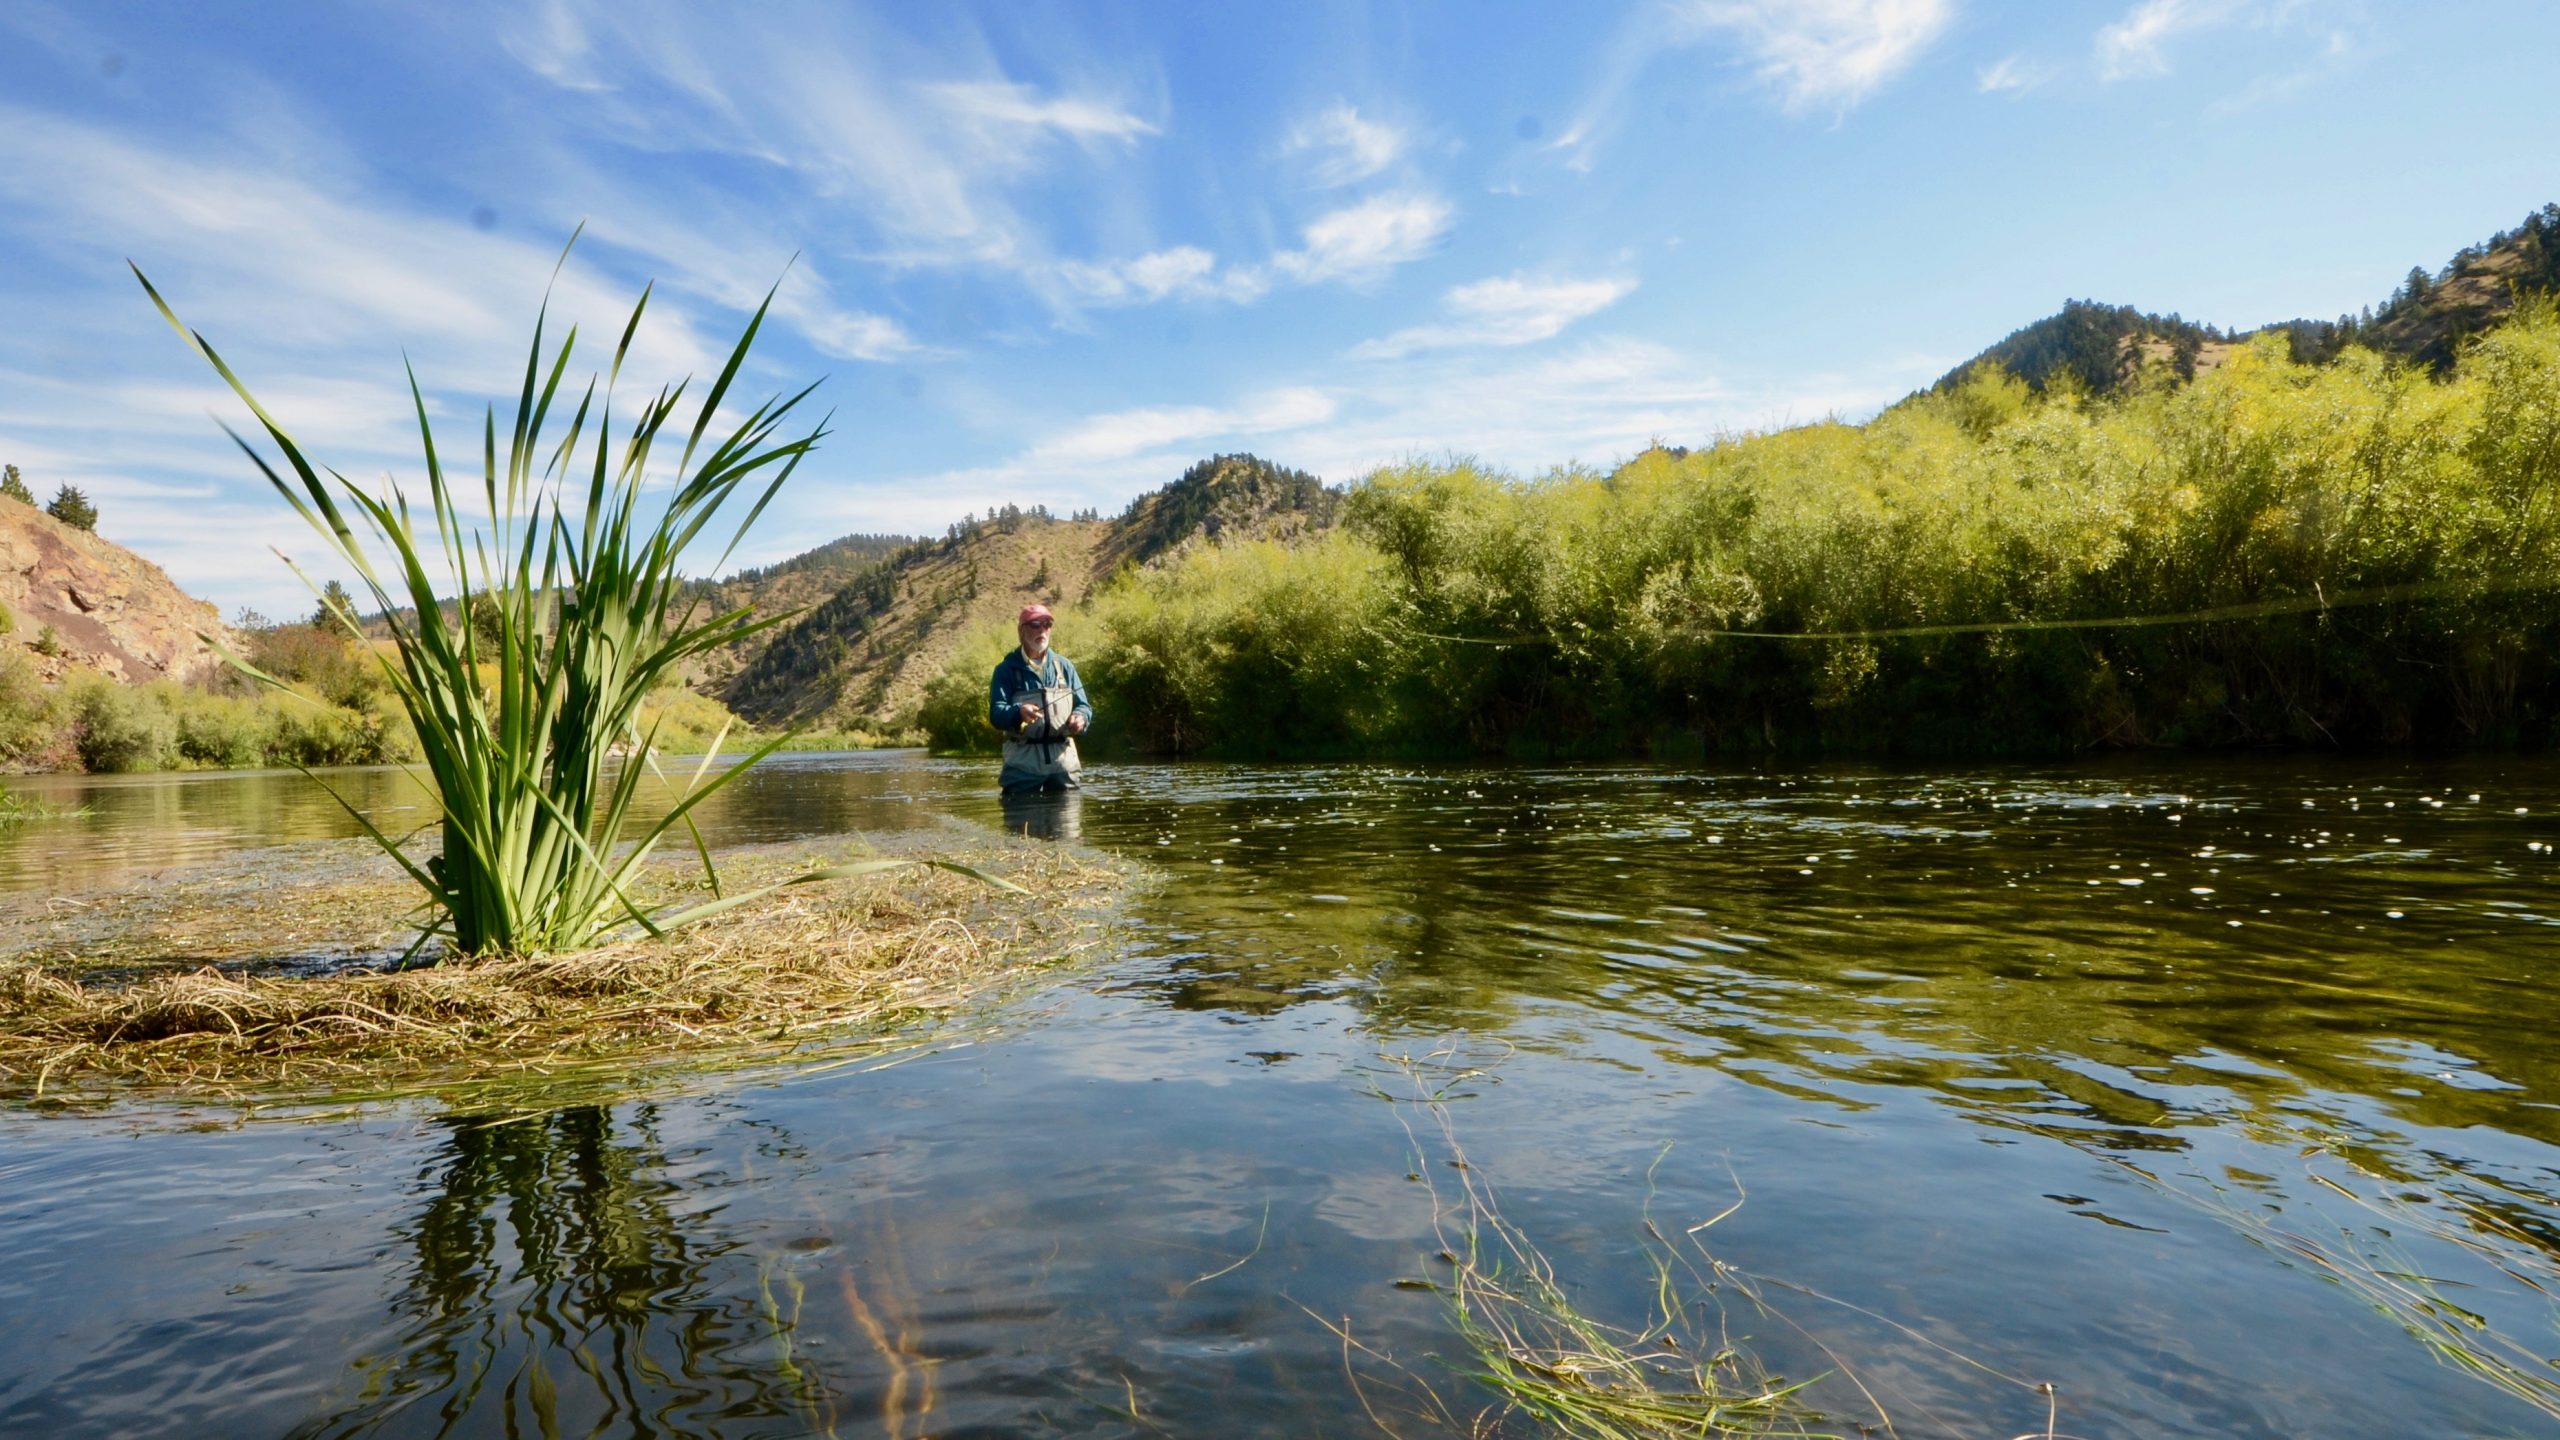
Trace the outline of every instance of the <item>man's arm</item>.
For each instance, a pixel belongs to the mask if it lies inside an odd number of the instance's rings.
[[[989,721],[992,727],[1009,735],[1020,729],[1019,707],[1011,698],[1011,688],[1006,684],[1008,666],[1007,662],[1000,662],[993,673],[990,683]]]

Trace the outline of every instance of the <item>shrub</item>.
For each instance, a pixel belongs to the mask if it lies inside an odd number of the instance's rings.
[[[342,629],[327,628],[319,624],[278,624],[253,633],[246,648],[249,663],[267,674],[300,687],[339,706],[362,707],[371,691],[381,688],[381,671],[374,657]]]
[[[175,714],[177,755],[189,765],[227,769],[255,768],[265,765],[276,728],[274,717],[263,699],[184,690]]]
[[[69,705],[76,732],[75,747],[82,766],[93,773],[128,773],[169,768],[177,758],[177,721],[163,687],[130,688],[96,675],[75,682],[69,693]]]
[[[62,727],[55,694],[44,686],[32,661],[15,647],[0,647],[0,759],[23,763],[50,747]]]
[[[43,624],[31,646],[35,651],[48,657],[59,657],[63,652],[63,647],[58,634],[50,624]]]
[[[1012,626],[998,624],[970,634],[928,685],[916,721],[926,733],[928,746],[937,753],[991,754],[1000,750],[1003,737],[988,723],[989,683],[995,667],[1017,643]]]

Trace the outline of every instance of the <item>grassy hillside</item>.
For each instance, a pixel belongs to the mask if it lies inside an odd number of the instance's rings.
[[[688,599],[698,597],[715,613],[744,606],[762,615],[817,606],[914,541],[908,536],[858,534],[845,536],[770,566],[740,571],[718,582],[697,582],[685,592]],[[706,655],[691,678],[698,688],[716,691],[770,643],[775,631],[766,631],[740,646],[723,648]]]
[[[910,542],[845,584],[721,681],[719,692],[731,707],[761,725],[831,724],[889,730],[911,724],[928,684],[956,654],[992,630],[1008,632],[1020,605],[1036,599],[1061,611],[1061,649],[1075,654],[1078,614],[1098,588],[1115,576],[1200,544],[1251,538],[1289,538],[1330,523],[1338,497],[1314,477],[1244,454],[1202,460],[1164,488],[1140,497],[1117,519],[1059,519],[1042,510],[1011,507],[955,524],[941,540]]]

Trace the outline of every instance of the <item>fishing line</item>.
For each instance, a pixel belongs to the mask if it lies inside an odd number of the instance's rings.
[[[2413,583],[2329,594],[2315,582],[2313,594],[2179,612],[2129,616],[1991,621],[1823,631],[1765,631],[1693,626],[1676,627],[1665,633],[1686,636],[1783,641],[1827,641],[1878,640],[2019,632],[2135,628],[2234,621],[2458,595],[2469,597],[2560,590],[2554,581],[2517,579],[2486,583],[2438,581]],[[1455,635],[1397,626],[1408,637],[1503,648],[1558,644],[1556,637],[1540,635],[1501,637]]]

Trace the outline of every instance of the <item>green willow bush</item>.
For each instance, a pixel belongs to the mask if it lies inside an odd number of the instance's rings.
[[[1096,737],[1162,753],[1593,754],[1768,748],[1924,754],[2049,753],[2096,746],[2315,744],[2551,744],[2560,730],[2560,315],[2542,303],[2474,342],[2449,378],[2352,350],[2324,366],[2298,365],[2269,337],[2192,381],[2094,401],[2067,384],[2040,397],[1989,367],[1945,393],[1915,396],[1863,425],[1825,423],[1730,438],[1691,453],[1653,449],[1609,473],[1569,469],[1526,481],[1465,462],[1387,467],[1349,489],[1339,529],[1294,548],[1263,542],[1202,551],[1127,578],[1078,621],[1085,672],[1107,716]]]
[[[465,520],[414,374],[408,378],[422,442],[428,506],[423,525],[400,486],[376,495],[317,465],[203,338],[186,327],[137,270],[160,313],[247,405],[285,466],[282,474],[248,439],[233,436],[274,487],[361,579],[392,638],[388,653],[372,652],[407,718],[443,809],[441,853],[420,864],[358,814],[357,819],[427,892],[441,919],[421,939],[444,932],[462,954],[580,949],[627,920],[655,933],[751,899],[733,896],[676,913],[643,910],[625,888],[657,844],[697,806],[782,743],[771,741],[719,775],[698,764],[662,818],[642,826],[633,815],[659,731],[641,724],[644,704],[690,658],[780,622],[739,609],[701,618],[681,572],[689,548],[734,498],[747,501],[714,572],[825,431],[823,422],[793,440],[774,437],[810,390],[761,402],[721,435],[712,429],[773,299],[769,292],[696,408],[664,500],[643,512],[644,480],[691,383],[660,389],[616,437],[613,388],[650,296],[639,297],[601,384],[589,379],[558,439],[546,433],[577,338],[574,330],[546,357],[545,314],[537,322],[513,416],[502,425],[493,407],[483,427],[478,487],[490,518],[486,531]],[[870,862],[802,875],[802,880],[865,872],[901,862]],[[323,609],[362,645],[355,615],[324,603]],[[697,833],[693,840],[716,892],[717,880]],[[616,746],[643,758],[611,767]]]

